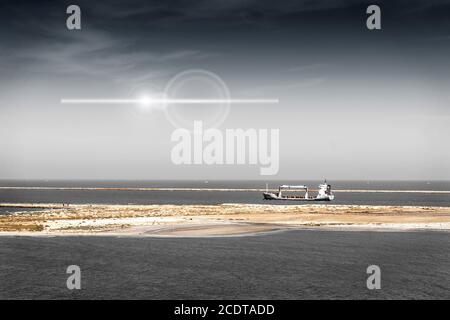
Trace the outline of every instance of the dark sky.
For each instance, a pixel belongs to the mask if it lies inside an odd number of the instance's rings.
[[[211,71],[225,81],[233,97],[248,98],[277,97],[281,102],[275,106],[233,106],[222,128],[280,128],[280,170],[277,178],[319,179],[325,176],[336,179],[450,179],[450,149],[446,145],[450,132],[450,1],[268,1],[264,0],[152,1],[20,1],[2,1],[0,12],[0,156],[0,178],[104,178],[109,179],[260,178],[258,169],[250,166],[174,166],[170,160],[170,135],[174,128],[161,111],[145,112],[122,106],[61,105],[60,98],[126,98],[141,90],[161,93],[170,79],[183,70],[200,69]],[[382,30],[370,31],[366,28],[366,9],[369,4],[378,4],[382,11]],[[80,5],[82,13],[82,30],[70,31],[66,28],[66,7],[71,4]]]

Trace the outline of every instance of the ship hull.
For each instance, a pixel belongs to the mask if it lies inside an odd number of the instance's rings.
[[[264,199],[265,200],[278,200],[297,201],[329,201],[333,200],[334,196],[333,198],[329,197],[319,198],[312,198],[292,197],[281,197],[276,194],[272,193],[265,193],[267,192],[263,193]]]

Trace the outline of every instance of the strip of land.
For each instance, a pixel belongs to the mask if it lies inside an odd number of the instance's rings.
[[[78,205],[16,203],[1,203],[0,207],[14,209],[14,213],[0,215],[0,235],[118,235],[141,236],[217,236],[251,234],[296,228],[324,228],[384,230],[413,230],[420,229],[450,231],[450,207],[391,206],[335,205],[270,205],[248,204],[196,205]]]
[[[24,187],[2,186],[0,190],[48,190],[71,191],[189,191],[212,192],[265,192],[263,191],[275,192],[279,189],[245,188],[184,188],[180,187],[176,188],[170,187],[171,188],[157,187],[44,187],[36,186]],[[432,194],[450,194],[450,190],[401,190],[379,189],[333,189],[333,192],[340,193],[409,193]],[[316,189],[309,189],[309,191],[319,191]]]

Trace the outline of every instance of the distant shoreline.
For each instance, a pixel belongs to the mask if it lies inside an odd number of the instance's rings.
[[[292,229],[327,229],[354,230],[427,230],[450,231],[450,207],[395,206],[345,205],[320,204],[302,205],[240,204],[204,205],[113,205],[77,204],[65,205],[50,203],[41,204],[31,203],[1,203],[0,207],[28,209],[32,208],[40,210],[17,212],[0,216],[0,235],[81,235],[130,236],[189,236],[225,236],[248,235]]]
[[[159,187],[25,187],[3,186],[0,190],[51,190],[96,191],[187,191],[210,192],[263,192],[267,190],[273,192],[278,191],[278,189],[268,188],[270,189],[260,188],[191,188],[175,187],[171,188]],[[450,194],[450,190],[408,190],[370,189],[333,189],[333,192],[338,193],[413,193],[436,194]],[[318,189],[308,189],[314,192]]]

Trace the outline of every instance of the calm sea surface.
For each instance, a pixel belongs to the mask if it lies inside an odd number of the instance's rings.
[[[247,191],[153,191],[121,190],[39,190],[17,189],[0,189],[0,202],[17,203],[57,203],[90,204],[210,204],[233,203],[272,204],[302,204],[301,202],[279,201],[264,201],[261,192]],[[0,181],[0,187],[102,187],[113,188],[117,187],[128,188],[223,188],[240,189],[265,188],[265,182],[261,181],[124,181],[81,181]],[[427,193],[343,193],[335,192],[335,200],[329,204],[380,205],[442,206],[450,206],[450,193],[445,194]],[[450,191],[450,181],[429,182],[423,181],[329,181],[333,189],[372,190],[423,190]],[[269,188],[276,188],[282,184],[305,184],[312,188],[316,188],[321,181],[269,181]],[[0,213],[11,212],[11,209],[0,208]]]
[[[434,232],[363,232],[317,231],[299,230],[244,237],[202,238],[132,238],[96,237],[0,237],[0,299],[218,299],[392,299],[450,299],[450,238],[448,233]],[[74,263],[81,268],[81,290],[67,290],[66,285],[66,268]],[[366,286],[367,275],[366,270],[369,265],[378,265],[381,270],[381,290],[368,290]]]

